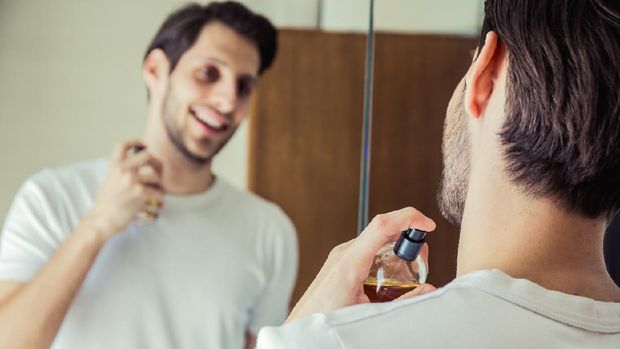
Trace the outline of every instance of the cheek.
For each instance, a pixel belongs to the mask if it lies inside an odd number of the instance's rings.
[[[248,115],[249,111],[249,104],[250,106],[249,99],[248,100],[240,101],[236,108],[234,118],[234,122],[237,124],[241,123]]]
[[[171,85],[174,96],[180,106],[186,106],[200,99],[202,95],[206,94],[205,88],[196,83],[192,81],[178,79],[173,81]]]
[[[452,97],[449,103],[446,114],[446,118],[444,126],[444,147],[450,147],[459,136],[460,132],[465,132],[464,128],[467,128],[467,119],[463,104],[464,100],[464,91],[459,86]]]
[[[461,117],[464,112],[464,107],[465,89],[466,89],[465,85],[465,81],[466,80],[462,79],[457,86],[454,91],[449,101],[446,114],[447,114],[447,119],[453,119],[459,117]]]

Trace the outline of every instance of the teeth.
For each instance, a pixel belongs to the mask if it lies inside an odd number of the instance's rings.
[[[220,126],[212,120],[207,117],[201,117],[200,119],[208,125],[215,128],[219,128]]]
[[[220,129],[220,130],[225,128],[225,124],[220,124],[219,121],[211,117],[207,114],[208,115],[197,113],[195,111],[194,115],[200,120],[209,126],[216,129]]]

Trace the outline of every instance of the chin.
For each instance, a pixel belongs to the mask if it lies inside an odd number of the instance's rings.
[[[200,142],[196,143],[192,145],[188,145],[185,147],[186,151],[184,152],[186,156],[195,162],[203,163],[208,163],[217,155],[227,142],[216,143],[211,139],[207,139]]]

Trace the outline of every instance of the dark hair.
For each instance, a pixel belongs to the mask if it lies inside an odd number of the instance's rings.
[[[158,48],[163,50],[170,62],[171,70],[175,68],[180,58],[188,49],[192,47],[205,25],[213,21],[221,22],[231,28],[237,33],[256,44],[260,57],[259,75],[271,66],[277,50],[277,31],[270,21],[264,17],[254,13],[241,4],[231,1],[225,2],[213,2],[207,5],[192,3],[182,7],[168,16],[147,48],[144,58],[145,59],[151,51]]]
[[[506,120],[499,134],[504,150],[508,173],[515,182],[528,193],[538,197],[551,197],[566,209],[592,218],[612,214],[620,209],[620,67],[620,3],[614,0],[486,0],[480,44],[482,48],[487,31],[495,31],[507,47],[508,61]]]

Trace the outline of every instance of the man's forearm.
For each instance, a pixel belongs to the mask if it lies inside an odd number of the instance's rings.
[[[49,348],[55,337],[66,314],[68,309],[106,239],[102,233],[83,221],[73,232],[38,274],[31,281],[22,285],[4,299],[0,299],[0,348],[6,349],[13,348]]]

